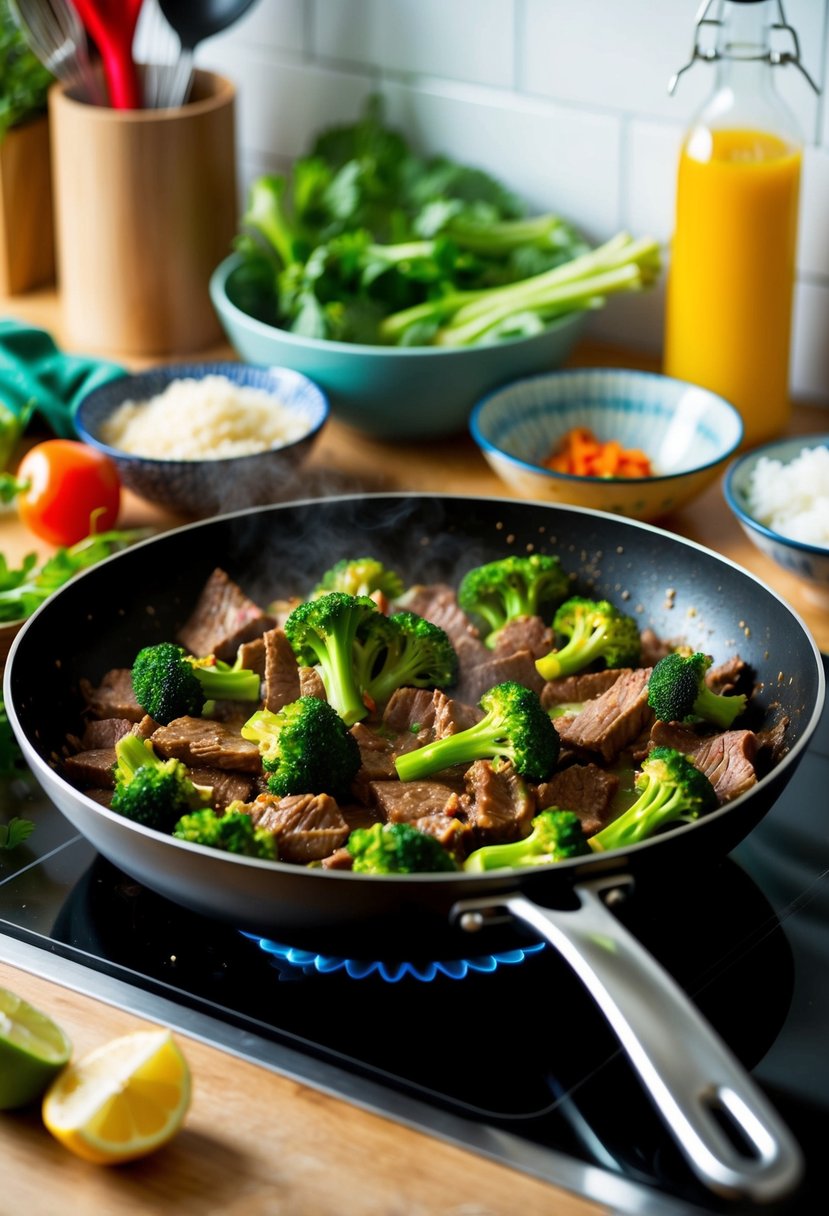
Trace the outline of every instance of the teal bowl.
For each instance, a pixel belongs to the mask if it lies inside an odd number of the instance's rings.
[[[373,346],[301,337],[259,320],[241,307],[235,277],[243,259],[234,253],[215,269],[210,282],[211,300],[228,340],[241,359],[251,363],[292,368],[317,382],[329,400],[332,415],[353,428],[380,439],[429,439],[465,432],[473,405],[482,395],[513,379],[562,366],[583,329],[586,313],[568,314],[537,335],[474,348],[404,347]]]

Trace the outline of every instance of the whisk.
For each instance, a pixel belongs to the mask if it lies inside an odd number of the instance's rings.
[[[11,12],[32,52],[54,77],[69,86],[80,88],[83,99],[96,104],[105,104],[105,96],[90,59],[86,32],[71,0],[9,0]]]

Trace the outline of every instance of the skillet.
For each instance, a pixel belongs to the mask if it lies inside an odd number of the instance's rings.
[[[110,861],[148,888],[197,912],[298,946],[359,957],[448,957],[469,951],[472,932],[477,954],[523,935],[549,940],[571,964],[601,1006],[675,1139],[701,1181],[718,1193],[767,1201],[793,1190],[803,1169],[799,1148],[768,1102],[670,978],[611,912],[612,904],[637,879],[697,869],[726,854],[755,827],[789,781],[816,727],[826,693],[820,654],[796,612],[751,574],[707,549],[648,525],[586,509],[451,495],[370,494],[289,503],[228,514],[172,530],[106,560],[63,587],[32,616],[14,642],[5,671],[5,695],[10,721],[36,779],[65,816]],[[173,638],[212,570],[219,565],[262,605],[279,594],[307,592],[322,571],[342,557],[372,554],[400,572],[407,582],[457,582],[468,567],[514,552],[557,553],[579,593],[611,599],[659,635],[712,654],[717,663],[738,652],[755,676],[751,727],[770,730],[785,723],[785,753],[751,790],[702,819],[630,848],[526,872],[369,877],[241,858],[175,840],[125,820],[71,787],[59,772],[64,735],[79,728],[81,677],[97,682],[111,667],[128,666],[141,646]]]

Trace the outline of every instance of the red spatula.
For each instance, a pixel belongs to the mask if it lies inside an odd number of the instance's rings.
[[[132,52],[132,48],[139,14],[143,0],[72,0],[90,38],[96,45],[101,57],[111,106],[120,109],[139,109],[142,104],[140,80]]]

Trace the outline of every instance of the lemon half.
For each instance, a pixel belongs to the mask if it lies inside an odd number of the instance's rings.
[[[42,1115],[45,1126],[60,1143],[82,1158],[100,1164],[116,1164],[147,1155],[168,1142],[181,1127],[191,1099],[191,1078],[187,1061],[167,1029],[155,1029],[131,1033],[108,1042],[67,1067],[51,1084],[43,1100]]]
[[[70,1058],[72,1047],[69,1039],[63,1031],[52,1019],[9,990],[0,987],[0,1110],[24,1106],[39,1099],[55,1076]]]

